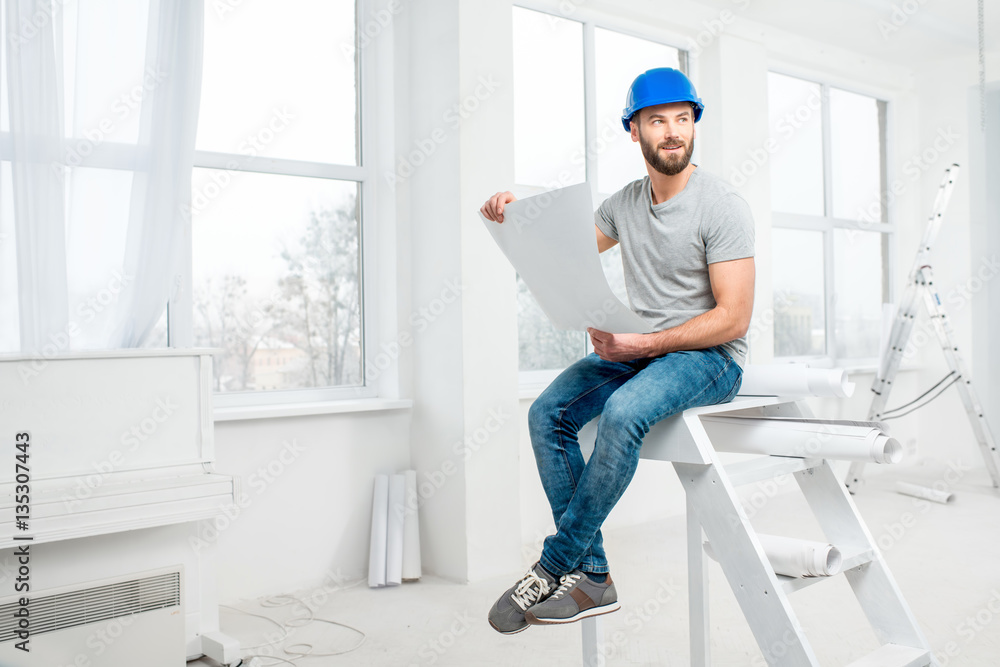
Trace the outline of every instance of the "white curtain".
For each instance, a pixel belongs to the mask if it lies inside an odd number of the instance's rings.
[[[18,263],[18,299],[22,352],[37,351],[57,340],[56,349],[89,347],[110,348],[141,346],[158,322],[176,285],[189,284],[181,275],[185,243],[190,244],[190,223],[184,212],[190,210],[191,174],[200,95],[204,7],[201,0],[148,0],[148,7],[138,0],[103,0],[99,3],[65,3],[51,0],[5,0],[13,158],[14,207]],[[141,80],[135,81],[138,56],[145,50]],[[11,40],[10,28],[27,26],[22,36]],[[119,81],[118,89],[108,88],[107,81]],[[81,279],[95,283],[81,290]]]
[[[5,22],[9,91],[9,114],[13,153],[11,157],[17,260],[18,295],[21,349],[26,352],[41,351],[43,347],[55,345],[58,350],[68,347],[67,329],[69,325],[66,268],[65,217],[65,181],[63,171],[52,166],[59,164],[63,133],[63,101],[61,25],[62,15],[47,0],[6,0]]]
[[[151,0],[146,61],[147,69],[165,77],[143,98],[140,122],[139,148],[132,187],[125,261],[125,272],[136,277],[124,288],[116,323],[109,342],[110,347],[135,347],[141,345],[158,320],[175,288],[189,282],[180,275],[182,242],[190,243],[190,219],[183,213],[190,210],[192,165],[200,100],[204,10],[201,2],[185,0]]]

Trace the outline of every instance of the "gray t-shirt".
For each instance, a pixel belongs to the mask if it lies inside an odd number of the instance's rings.
[[[595,224],[604,234],[620,243],[625,281],[631,307],[658,331],[677,326],[716,307],[708,272],[708,264],[754,256],[754,224],[749,205],[735,189],[718,177],[697,168],[692,173],[684,189],[668,201],[652,206],[649,176],[630,183],[603,202],[595,214]],[[746,361],[747,341],[745,336],[721,345],[742,368]]]

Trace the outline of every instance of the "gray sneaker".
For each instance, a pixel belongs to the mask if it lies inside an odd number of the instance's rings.
[[[525,619],[528,624],[537,625],[570,623],[589,617],[613,612],[619,610],[621,606],[617,598],[616,588],[609,573],[604,583],[593,582],[583,571],[577,570],[562,577],[560,585],[548,598],[526,610]]]
[[[537,562],[518,582],[504,593],[491,608],[488,618],[491,626],[497,631],[503,634],[512,634],[522,631],[528,627],[525,617],[525,611],[533,605],[545,599],[555,590],[557,583]]]

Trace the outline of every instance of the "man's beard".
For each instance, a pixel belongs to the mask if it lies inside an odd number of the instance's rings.
[[[676,175],[685,169],[689,164],[693,152],[694,138],[689,142],[685,150],[680,154],[671,154],[664,156],[658,152],[658,147],[647,141],[640,130],[639,138],[642,154],[649,164],[657,171],[668,176]],[[677,144],[672,141],[661,142],[659,146],[672,146]]]

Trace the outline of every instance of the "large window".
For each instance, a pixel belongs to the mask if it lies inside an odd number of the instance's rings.
[[[513,7],[515,127],[515,196],[524,197],[586,181],[591,185],[595,206],[626,184],[646,175],[642,154],[623,129],[620,118],[629,86],[636,75],[652,67],[682,67],[683,53],[676,48],[594,25],[522,8]],[[522,281],[518,281],[519,367],[525,380],[541,379],[583,357],[589,350],[587,336],[581,332],[555,330]],[[619,249],[615,247],[601,255],[602,264],[613,290],[627,303]]]
[[[333,387],[362,387],[364,338],[363,205],[370,189],[360,122],[360,64],[356,47],[356,8],[354,0],[297,0],[245,3],[221,13],[215,3],[206,3],[204,70],[192,189],[192,293],[190,323],[192,343],[223,349],[215,358],[215,390],[221,392],[322,389],[309,396],[336,397]]]
[[[880,337],[882,303],[890,301],[890,250],[893,232],[886,206],[885,135],[886,103],[876,98],[773,72],[768,77],[773,228],[773,249],[775,357],[823,357],[835,360],[867,360],[877,357]]]
[[[205,2],[201,88],[189,209],[180,212],[191,232],[182,239],[182,259],[169,305],[152,335],[143,339],[146,346],[206,346],[220,349],[214,364],[214,387],[223,395],[217,405],[375,395],[364,378],[366,266],[365,212],[372,210],[373,170],[360,117],[364,92],[360,82],[372,78],[357,42],[360,0],[262,0],[258,2]],[[120,273],[130,228],[130,191],[135,204],[136,145],[155,108],[146,93],[156,89],[163,73],[147,68],[149,2],[55,3],[55,13],[35,16],[46,28],[56,24],[66,149],[52,165],[66,168],[66,274],[73,349],[107,344],[105,318],[127,276]],[[11,186],[7,61],[8,38],[30,41],[39,30],[27,24],[12,32],[0,21],[0,178],[0,352],[20,349]],[[370,51],[379,40],[369,34],[364,45]]]

